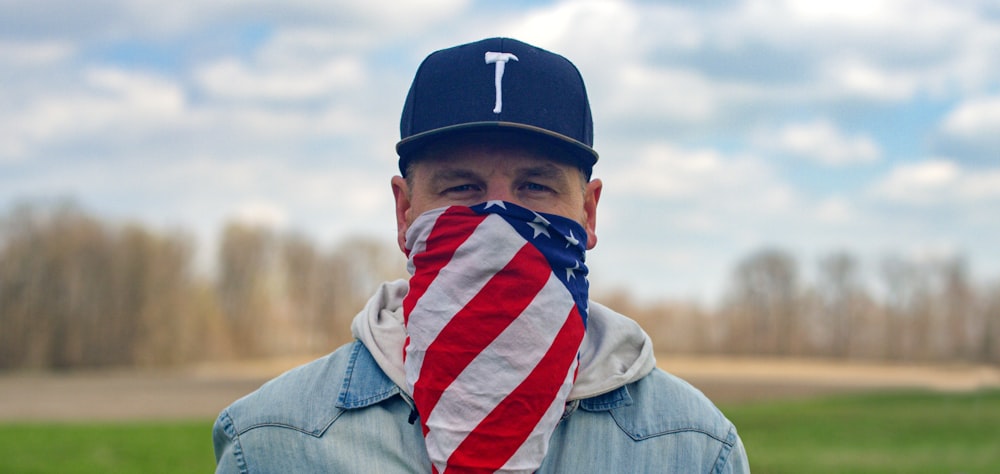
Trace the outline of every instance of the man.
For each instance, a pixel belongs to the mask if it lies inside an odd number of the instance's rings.
[[[218,472],[401,472],[636,473],[659,472],[748,472],[746,453],[733,425],[695,388],[656,368],[650,339],[633,321],[589,300],[584,253],[596,246],[596,213],[603,182],[589,177],[599,155],[592,149],[592,122],[585,87],[577,69],[565,58],[512,39],[494,38],[439,51],[428,56],[417,71],[402,112],[401,139],[397,146],[401,176],[392,177],[399,247],[408,257],[409,280],[383,284],[351,325],[356,341],[319,360],[285,373],[223,411],[213,428]]]

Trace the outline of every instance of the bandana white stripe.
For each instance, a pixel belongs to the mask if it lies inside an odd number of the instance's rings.
[[[510,393],[514,391],[537,365],[538,355],[524,348],[531,347],[549,347],[565,321],[552,314],[569,314],[573,301],[555,297],[563,286],[556,278],[550,278],[545,288],[526,310],[519,315],[504,332],[476,357],[466,370],[456,378],[440,398],[438,405],[426,422],[430,430],[427,440],[429,445],[438,446],[445,453],[453,452],[465,438],[468,433],[456,433],[453,427],[460,426],[475,427]],[[575,362],[574,369],[569,371],[558,398],[565,398],[572,386],[572,377],[575,371]],[[474,400],[465,397],[469,393],[480,394]],[[554,416],[561,416],[563,407],[559,406]],[[494,370],[483,372],[480,367],[489,367]],[[536,425],[534,435],[542,434]],[[544,417],[539,426],[547,426]],[[451,428],[447,430],[434,428]]]
[[[523,246],[510,241],[490,241],[487,233],[473,233],[456,251],[452,260],[440,272],[414,307],[413,312],[425,315],[419,325],[410,325],[408,332],[411,339],[433,341],[455,314],[469,303],[482,289],[496,272],[503,268]],[[482,279],[471,280],[461,269],[470,259],[476,259],[485,271]],[[412,367],[420,367],[423,363],[424,352],[413,350],[408,346],[405,362]],[[412,388],[419,373],[418,371],[407,371],[407,385]],[[493,214],[485,219],[480,225],[497,225],[493,221],[503,219]],[[420,239],[415,247],[411,251],[411,255],[416,255],[418,249],[422,251],[426,245],[426,239]],[[470,253],[483,248],[490,248],[491,252],[478,252],[473,257]],[[419,229],[429,234],[431,226],[426,229]]]

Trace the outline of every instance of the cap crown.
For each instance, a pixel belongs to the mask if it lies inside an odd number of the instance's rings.
[[[491,38],[434,52],[425,59],[418,69],[404,104],[400,125],[401,140],[396,147],[400,157],[400,168],[404,173],[408,155],[423,143],[458,131],[503,127],[551,137],[566,145],[580,165],[589,169],[598,158],[593,148],[593,126],[590,108],[583,80],[577,69],[567,58],[510,38]]]

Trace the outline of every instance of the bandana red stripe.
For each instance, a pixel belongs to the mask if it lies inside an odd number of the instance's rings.
[[[431,245],[440,251],[420,253],[413,257],[414,265],[418,265],[427,270],[413,276],[410,280],[410,289],[403,302],[404,318],[404,324],[417,302],[437,276],[441,268],[447,265],[452,258],[456,250],[472,235],[476,228],[489,215],[479,215],[467,208],[453,207],[438,217],[430,235],[427,240],[427,245]]]
[[[446,325],[427,349],[425,358],[436,358],[437,363],[422,366],[419,377],[414,387],[415,402],[426,411],[432,411],[443,392],[480,352],[485,348],[517,318],[531,302],[548,280],[549,266],[543,256],[532,246],[526,244],[504,268],[497,273]]]
[[[568,372],[572,378],[570,368],[578,361],[560,356],[567,351],[573,351],[577,349],[585,331],[579,314],[575,306],[567,318],[554,342],[543,358],[523,383],[494,409],[458,447],[449,460],[449,464],[467,465],[483,465],[490,472],[501,466],[516,452],[531,433],[525,431],[522,426],[515,426],[510,420],[517,420],[520,425],[535,426],[551,406],[541,406],[535,402],[540,399],[551,400],[555,398],[560,383],[564,381]],[[536,387],[555,387],[550,393],[539,393]],[[505,435],[498,439],[484,433],[500,433]]]

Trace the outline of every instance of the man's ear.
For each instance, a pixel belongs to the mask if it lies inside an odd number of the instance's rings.
[[[407,252],[405,245],[405,236],[409,226],[411,210],[410,193],[406,180],[401,176],[394,176],[391,180],[391,185],[395,203],[395,214],[397,226],[397,242],[400,249],[405,255]]]
[[[597,245],[596,224],[596,216],[597,206],[600,199],[603,186],[601,179],[593,179],[586,184],[584,194],[585,227],[587,232],[587,250],[593,249]]]

